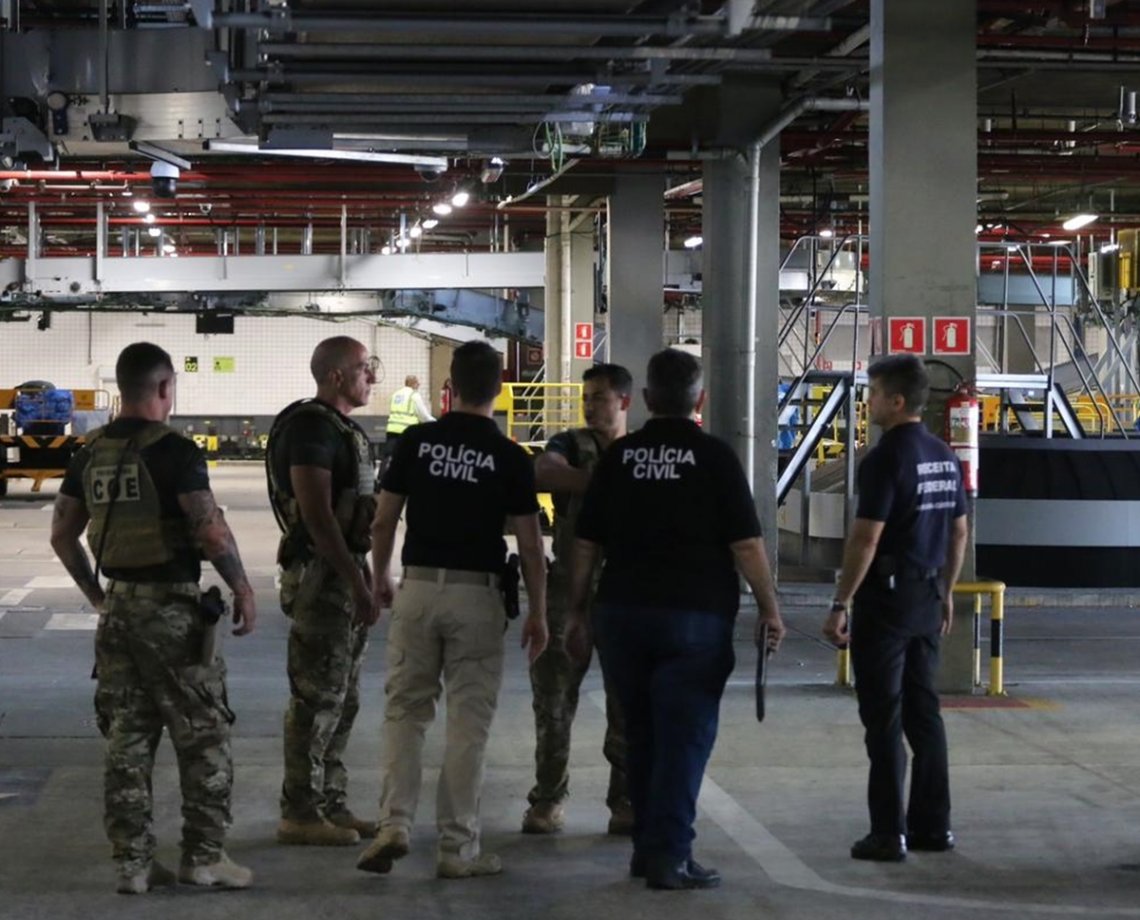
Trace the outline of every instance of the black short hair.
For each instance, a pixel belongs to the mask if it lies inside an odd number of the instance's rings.
[[[174,375],[174,366],[170,356],[163,348],[148,342],[137,342],[126,347],[120,354],[117,360],[115,370],[116,381],[123,402],[139,402],[147,399],[156,391],[159,380],[167,374]]]
[[[921,414],[927,403],[930,387],[929,378],[923,361],[913,354],[899,354],[881,358],[869,366],[867,375],[870,379],[879,381],[882,391],[889,396],[899,396],[903,398],[906,410],[913,415]]]
[[[450,375],[453,386],[460,399],[472,406],[484,405],[494,400],[501,386],[502,372],[502,359],[498,352],[487,342],[471,340],[455,349],[450,366]]]
[[[609,389],[622,396],[632,396],[633,380],[631,373],[624,366],[610,363],[601,363],[592,366],[583,373],[582,378],[584,383],[595,379],[604,380]]]
[[[702,370],[700,362],[692,354],[676,349],[668,348],[653,355],[648,363],[646,397],[648,407],[652,413],[659,415],[687,417],[693,412],[700,397],[702,386]]]

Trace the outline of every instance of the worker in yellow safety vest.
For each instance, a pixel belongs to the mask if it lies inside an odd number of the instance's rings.
[[[416,375],[407,375],[404,386],[394,392],[391,398],[386,429],[386,439],[383,452],[385,462],[391,458],[397,442],[406,429],[414,425],[435,420],[419,392],[420,383]]]

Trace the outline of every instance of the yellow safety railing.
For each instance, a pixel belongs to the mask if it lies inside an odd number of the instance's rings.
[[[989,684],[986,689],[986,696],[1004,696],[1003,648],[1004,644],[1004,599],[1005,583],[999,581],[961,582],[954,586],[955,595],[972,595],[974,600],[973,645],[973,686],[981,687],[981,600],[983,595],[989,595],[991,600],[990,619],[991,624]],[[849,646],[837,650],[836,685],[849,688],[854,684]]]
[[[495,404],[495,411],[505,413],[507,436],[521,443],[544,442],[559,431],[584,425],[582,409],[582,383],[507,383]]]

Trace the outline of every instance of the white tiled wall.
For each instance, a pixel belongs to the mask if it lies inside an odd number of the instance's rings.
[[[39,331],[34,323],[0,323],[0,388],[12,387],[29,380],[47,380],[62,388],[103,388],[115,395],[113,367],[120,349],[135,341],[150,341],[169,351],[179,372],[176,413],[183,415],[271,415],[296,398],[313,395],[315,386],[307,368],[315,343],[335,335],[350,335],[363,343],[383,361],[384,374],[362,414],[386,415],[391,393],[402,385],[406,375],[414,374],[425,382],[429,380],[429,343],[404,331],[359,320],[337,323],[301,318],[236,316],[234,335],[200,335],[195,332],[195,317],[187,314],[54,313],[51,329]],[[214,372],[214,358],[233,358],[234,373]],[[185,372],[185,358],[197,357],[198,373]]]

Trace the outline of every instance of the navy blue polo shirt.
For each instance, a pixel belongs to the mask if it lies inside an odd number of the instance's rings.
[[[703,432],[692,420],[677,418],[652,418],[640,430],[614,442],[602,456],[592,478],[577,521],[576,536],[603,546],[605,562],[597,593],[597,602],[664,608],[709,611],[732,616],[738,611],[740,588],[730,544],[762,535],[750,490],[737,457],[726,443]]]
[[[895,558],[899,573],[906,569],[939,569],[945,564],[951,521],[966,514],[966,502],[959,461],[945,442],[931,434],[920,421],[897,425],[885,432],[878,443],[864,458],[858,472],[859,499],[856,517],[885,523],[876,557],[889,556]]]

